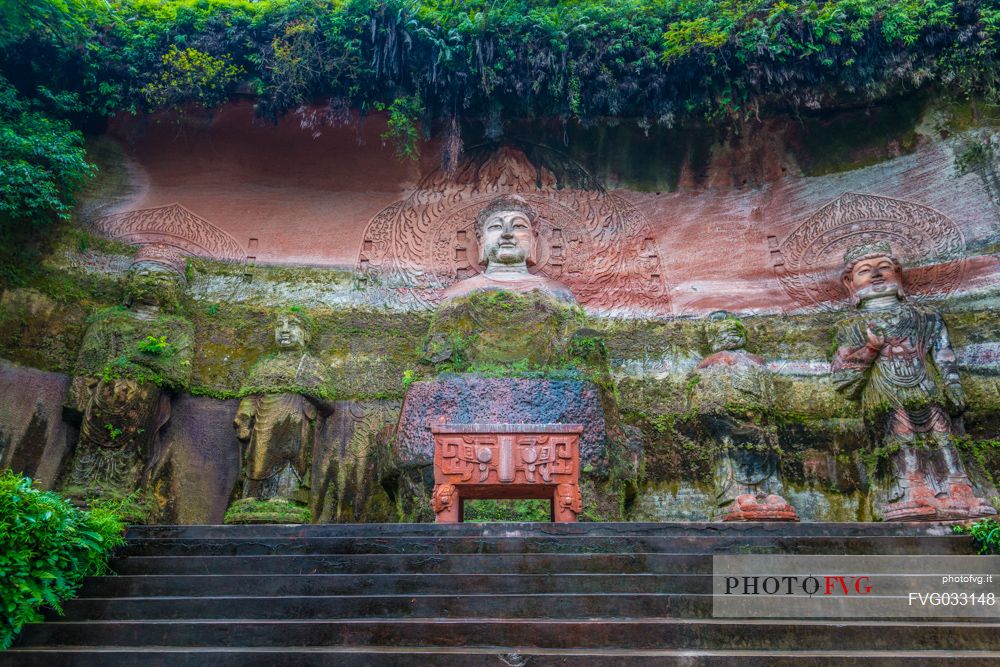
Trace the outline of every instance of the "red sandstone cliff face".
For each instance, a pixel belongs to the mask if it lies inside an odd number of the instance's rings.
[[[438,146],[425,145],[421,162],[401,163],[379,138],[384,120],[374,116],[359,126],[315,129],[290,116],[276,126],[256,124],[249,105],[233,105],[209,119],[179,123],[167,119],[121,120],[109,133],[125,147],[133,186],[127,196],[100,210],[99,230],[132,242],[155,240],[178,244],[188,253],[248,261],[341,267],[359,272],[357,303],[408,308],[434,306],[447,286],[478,271],[471,220],[486,199],[510,190],[526,196],[542,211],[543,261],[534,269],[569,286],[588,311],[637,316],[692,316],[718,309],[756,313],[792,312],[841,306],[835,274],[845,248],[857,241],[886,237],[906,264],[925,267],[911,272],[910,292],[917,296],[955,296],[995,289],[1000,282],[1000,265],[995,254],[1000,226],[987,169],[959,170],[962,150],[985,135],[979,130],[951,137],[916,116],[894,126],[877,117],[771,121],[741,128],[741,132],[691,138],[680,131],[664,140],[624,134],[621,147],[574,137],[575,144],[545,149],[566,159],[561,163],[607,185],[605,193],[565,187],[566,179],[550,164],[511,146],[447,175],[438,167]]]

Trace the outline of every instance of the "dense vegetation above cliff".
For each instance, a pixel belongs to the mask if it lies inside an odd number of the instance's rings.
[[[462,123],[493,139],[502,136],[506,119],[540,117],[587,124],[615,117],[647,127],[687,122],[738,122],[770,113],[862,104],[933,85],[950,94],[995,98],[1000,4],[997,0],[623,0],[505,0],[175,0],[0,0],[0,158],[6,164],[0,176],[0,217],[35,220],[65,212],[74,190],[89,172],[71,126],[98,129],[97,121],[114,113],[216,106],[238,93],[254,95],[260,116],[271,120],[296,111],[305,127],[353,122],[352,111],[388,110],[390,138],[404,155],[413,156],[420,133],[444,132],[447,160],[460,153]]]

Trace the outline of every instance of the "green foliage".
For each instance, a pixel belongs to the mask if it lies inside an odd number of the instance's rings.
[[[1000,555],[1000,522],[993,518],[985,518],[967,525],[955,525],[953,529],[957,533],[970,535],[981,554],[996,554]]]
[[[169,351],[171,347],[168,341],[166,335],[158,336],[153,336],[147,335],[144,340],[140,341],[137,345],[138,351],[145,354],[156,355],[161,355]]]
[[[404,391],[408,389],[409,387],[416,379],[414,371],[411,369],[406,369],[403,374],[402,381],[402,386]]]
[[[224,520],[225,524],[282,523],[311,523],[311,516],[308,508],[283,498],[275,498],[267,500],[261,500],[254,498],[245,498],[235,501],[227,510]]]
[[[407,96],[395,99],[388,106],[381,103],[375,103],[375,109],[388,111],[388,130],[380,136],[384,142],[392,143],[396,147],[398,156],[403,159],[416,160],[419,156],[419,150],[418,141],[420,137],[418,123],[420,116],[425,110],[418,96]]]
[[[81,133],[73,130],[68,122],[49,118],[42,107],[23,98],[0,75],[0,218],[28,222],[49,221],[53,215],[63,218],[68,217],[72,207],[72,196],[94,169],[85,159]]]
[[[181,108],[184,104],[195,102],[208,109],[226,100],[228,89],[244,71],[242,67],[233,65],[228,55],[216,57],[193,48],[178,49],[175,44],[161,58],[161,67],[154,80],[142,88],[142,94],[151,106]]]
[[[39,490],[29,478],[8,471],[0,475],[0,601],[4,611],[0,625],[0,647],[8,648],[23,624],[43,620],[38,610],[46,605],[61,613],[61,602],[73,597],[85,577],[105,573],[111,551],[124,543],[123,535],[124,525],[114,505],[98,505],[82,512],[56,493]]]
[[[551,520],[550,511],[551,501],[545,500],[497,500],[480,499],[464,501],[464,520],[471,522],[547,522]]]

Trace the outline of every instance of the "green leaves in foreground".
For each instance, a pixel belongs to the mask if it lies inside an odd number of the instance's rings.
[[[980,520],[968,525],[955,525],[953,530],[957,533],[969,534],[978,548],[981,554],[1000,554],[1000,522],[992,518],[989,518]]]
[[[41,621],[40,607],[49,606],[61,612],[61,602],[73,597],[85,577],[106,573],[108,559],[113,549],[123,544],[124,525],[115,507],[111,505],[95,505],[88,511],[79,510],[58,494],[37,489],[31,479],[8,471],[0,475],[0,621],[0,648],[7,649],[24,623]]]

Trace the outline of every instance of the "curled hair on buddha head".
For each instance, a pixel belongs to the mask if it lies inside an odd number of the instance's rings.
[[[902,264],[894,254],[890,242],[883,240],[858,244],[848,249],[843,256],[844,269],[841,273],[841,281],[850,293],[851,305],[856,306],[859,301],[858,297],[848,285],[853,271],[858,262],[877,257],[886,257],[892,261],[897,272],[902,276]],[[898,292],[900,298],[906,301],[907,297],[901,282]]]
[[[481,209],[476,218],[475,229],[478,238],[482,238],[483,227],[490,216],[500,211],[517,211],[523,213],[528,219],[533,229],[537,234],[537,226],[538,212],[527,200],[517,194],[500,195],[491,200]]]

